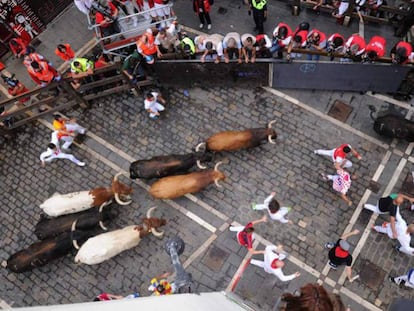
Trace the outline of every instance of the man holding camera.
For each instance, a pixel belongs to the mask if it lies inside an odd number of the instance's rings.
[[[306,49],[313,51],[322,51],[325,49],[326,45],[326,35],[322,32],[316,29],[312,29],[309,33],[307,37],[307,42]],[[320,59],[320,55],[316,55],[308,54],[307,57],[308,60],[314,60],[318,61]]]

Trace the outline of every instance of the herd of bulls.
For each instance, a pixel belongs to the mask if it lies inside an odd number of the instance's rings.
[[[92,265],[97,264],[109,259],[126,250],[137,246],[142,237],[151,234],[160,238],[164,235],[157,229],[166,224],[166,219],[152,217],[152,213],[155,207],[149,209],[146,216],[140,225],[132,225],[118,230],[107,232],[104,223],[115,217],[110,205],[113,199],[120,205],[127,205],[131,203],[132,188],[118,181],[119,173],[114,177],[111,187],[71,193],[63,195],[57,194],[43,202],[40,206],[44,213],[36,226],[35,233],[39,241],[12,255],[7,262],[7,268],[14,272],[24,272],[44,265],[51,261],[64,256],[77,248],[75,262]],[[156,199],[173,199],[189,193],[195,193],[214,183],[220,188],[219,182],[227,177],[217,169],[221,162],[215,165],[214,169],[194,172],[182,175],[176,175],[186,172],[196,164],[201,169],[206,169],[201,162],[212,161],[211,152],[232,151],[259,146],[265,139],[274,145],[277,134],[271,125],[276,121],[271,121],[266,128],[247,129],[242,131],[226,131],[217,133],[212,136],[204,143],[198,145],[194,153],[179,155],[158,156],[147,160],[139,160],[130,164],[130,179],[140,178],[144,179],[161,178],[151,186],[149,192]]]

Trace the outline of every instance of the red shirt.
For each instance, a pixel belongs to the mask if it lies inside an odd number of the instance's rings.
[[[58,56],[65,61],[66,61],[70,60],[74,58],[75,54],[70,45],[71,44],[63,44],[64,47],[65,45],[66,51],[67,52],[62,52],[57,48],[56,47],[55,54]]]
[[[246,248],[250,249],[253,247],[252,244],[253,242],[252,233],[247,233],[245,230],[249,228],[253,228],[253,225],[250,221],[241,232],[239,232],[237,236],[239,244],[246,247]]]
[[[385,38],[384,38],[380,36],[376,36],[372,37],[367,46],[365,50],[366,53],[373,51],[376,52],[378,58],[382,57],[384,56],[386,51],[385,50],[386,42]]]
[[[106,22],[105,22],[105,18],[103,14],[99,12],[96,12],[95,19],[96,24],[101,24],[100,27],[106,28],[107,27],[111,24]],[[108,4],[110,8],[111,15],[114,15],[116,11],[116,7],[110,2],[108,2]],[[104,22],[103,24],[100,23]]]
[[[343,159],[345,159],[346,155],[346,154],[343,149],[347,146],[351,148],[352,147],[348,144],[342,144],[342,145],[335,149],[333,157],[335,161],[336,160],[338,156],[339,157]]]

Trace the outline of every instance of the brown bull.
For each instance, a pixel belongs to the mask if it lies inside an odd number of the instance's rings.
[[[204,143],[198,145],[195,151],[198,151],[201,145],[205,144],[206,149],[212,151],[232,151],[254,147],[255,147],[261,144],[263,140],[267,139],[270,143],[275,144],[273,139],[277,139],[277,132],[272,128],[272,124],[276,122],[276,120],[269,122],[269,123],[267,128],[262,128],[248,129],[241,131],[225,131],[217,133],[212,136]]]
[[[152,185],[149,191],[151,195],[155,198],[162,199],[172,199],[177,198],[189,193],[195,193],[200,191],[206,187],[210,184],[214,182],[218,187],[221,187],[217,181],[225,180],[226,176],[218,170],[218,166],[222,163],[220,162],[215,165],[214,170],[209,170],[201,172],[194,172],[189,174],[173,176],[162,178],[156,182]]]

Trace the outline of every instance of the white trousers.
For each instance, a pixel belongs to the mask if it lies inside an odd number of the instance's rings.
[[[79,163],[83,163],[81,161],[76,158],[71,154],[67,154],[62,152],[60,152],[57,154],[53,153],[53,154],[46,158],[45,159],[44,161],[46,162],[50,162],[55,159],[67,159],[76,164],[79,165]]]
[[[85,128],[76,123],[66,123],[65,125],[67,130],[70,131],[72,131],[81,134],[85,134],[86,130]]]
[[[74,138],[75,137],[69,136],[62,136],[60,140],[64,142],[62,146],[63,149],[68,149],[73,142]],[[57,146],[57,147],[61,146],[59,144],[59,140],[57,135],[58,133],[58,131],[54,131],[51,135],[51,142]]]
[[[157,102],[153,104],[152,104],[150,108],[149,109],[151,110],[150,115],[150,117],[155,117],[157,112],[164,111],[165,109],[165,107],[159,103]]]
[[[162,4],[160,4],[154,3],[154,8],[156,8],[156,10],[158,17],[164,18],[168,18],[171,12],[169,11],[171,11],[169,6]]]
[[[319,149],[315,151],[317,155],[322,155],[331,157],[332,161],[334,161],[335,163],[334,157],[334,153],[336,149],[327,150],[323,149]],[[352,167],[352,162],[346,159],[343,161],[346,161],[345,165],[342,167],[347,168]]]
[[[402,282],[400,281],[405,281],[405,286],[410,288],[414,288],[414,284],[411,284],[408,280],[408,275],[401,275],[403,276],[395,277],[394,279],[395,281],[398,285]]]

